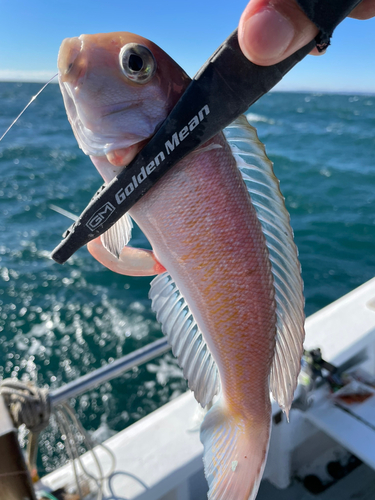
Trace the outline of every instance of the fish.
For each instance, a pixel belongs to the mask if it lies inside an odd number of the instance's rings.
[[[273,167],[255,130],[243,116],[229,127],[180,161],[108,231],[88,244],[88,250],[97,260],[114,272],[135,276],[156,276],[151,283],[150,296],[152,306],[195,397],[202,407],[209,407],[200,429],[209,500],[252,500],[256,498],[266,461],[271,429],[271,394],[288,417],[298,376],[303,349],[304,329],[304,300],[300,266],[289,218]],[[145,38],[126,32],[105,33],[64,39],[58,55],[59,81],[68,117],[79,146],[90,158],[107,184],[126,167],[158,129],[190,82],[190,78],[178,64],[156,45]],[[152,251],[129,247],[133,219],[150,241]],[[197,125],[193,115],[185,128],[181,140]],[[144,166],[144,175],[155,166],[156,157]],[[142,183],[142,171],[133,182]]]

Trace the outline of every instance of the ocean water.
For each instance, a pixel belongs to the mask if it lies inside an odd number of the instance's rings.
[[[86,249],[81,249],[63,267],[50,260],[49,253],[59,242],[70,221],[48,208],[52,203],[79,215],[102,181],[89,160],[78,148],[66,116],[58,86],[50,84],[0,144],[0,377],[15,376],[55,388],[163,336],[148,301],[149,278],[131,278],[111,273],[91,258]],[[375,276],[375,96],[301,93],[271,93],[261,99],[248,112],[248,120],[256,127],[271,159],[289,210],[299,251],[305,288],[307,316]],[[93,431],[100,429],[104,438],[127,426],[186,390],[186,384],[172,354],[167,354],[73,401],[74,407],[86,429]],[[0,83],[0,135],[39,88],[38,84]],[[63,444],[53,424],[40,437],[40,470],[48,472],[64,462]],[[135,226],[131,245],[149,247],[141,231]]]

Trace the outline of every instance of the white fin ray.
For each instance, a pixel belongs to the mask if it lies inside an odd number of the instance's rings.
[[[244,181],[249,192],[263,230],[269,252],[274,279],[277,319],[277,332],[275,353],[270,375],[270,389],[274,397],[282,409],[288,414],[297,382],[303,350],[304,330],[304,310],[303,287],[297,249],[293,240],[293,234],[290,224],[290,218],[284,204],[284,199],[280,193],[278,179],[274,176],[272,162],[267,158],[264,146],[259,140],[255,129],[251,127],[243,115],[225,129],[224,133],[231,147]]]
[[[220,398],[206,415],[201,427],[200,439],[204,446],[204,453],[203,457],[205,474],[209,487],[208,500],[239,499],[254,500],[256,496],[262,476],[266,460],[268,447],[270,427],[268,421],[263,421],[261,425],[246,420],[241,417],[233,417],[226,407],[224,400]]]
[[[119,219],[114,225],[101,236],[101,241],[105,249],[109,251],[113,255],[118,259],[122,250],[127,244],[130,241],[132,232],[133,224],[130,217],[127,213]]]
[[[161,323],[163,332],[167,337],[173,353],[177,358],[189,386],[198,402],[204,407],[208,404],[219,391],[220,385],[219,375],[216,364],[191,313],[185,300],[169,273],[163,273],[152,280],[149,296],[152,302],[152,308],[156,313],[157,320]]]

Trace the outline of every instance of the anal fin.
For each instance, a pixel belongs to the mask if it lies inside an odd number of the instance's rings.
[[[156,313],[157,320],[161,323],[163,332],[167,337],[173,353],[177,358],[180,365],[183,370],[184,377],[188,380],[188,384],[198,402],[204,407],[208,404],[219,391],[220,386],[219,375],[216,364],[185,300],[172,278],[167,272],[158,276],[152,281],[149,296],[152,301],[152,308]]]

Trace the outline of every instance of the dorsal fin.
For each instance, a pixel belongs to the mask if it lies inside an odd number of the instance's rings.
[[[276,295],[277,327],[277,335],[275,352],[270,374],[270,389],[274,397],[282,409],[288,414],[297,382],[303,350],[304,330],[304,309],[303,286],[298,258],[298,252],[293,240],[293,232],[290,225],[290,217],[285,207],[284,200],[279,188],[279,181],[274,175],[272,162],[267,158],[264,146],[259,140],[255,129],[247,121],[243,115],[225,129],[224,133],[231,147],[262,226],[271,261]]]
[[[195,320],[185,300],[169,273],[163,273],[152,280],[149,296],[152,301],[152,308],[156,313],[157,320],[161,323],[163,332],[167,337],[173,353],[177,357],[179,364],[183,370],[184,377],[188,380],[188,384],[198,402],[204,407],[209,403],[218,392],[220,387],[219,376],[216,364],[206,344]]]

